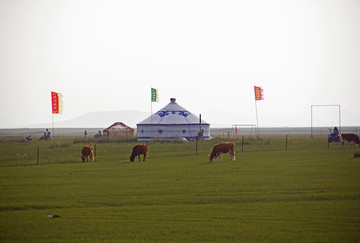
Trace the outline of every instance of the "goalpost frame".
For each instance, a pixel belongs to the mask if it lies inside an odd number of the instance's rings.
[[[256,134],[257,126],[254,124],[233,124],[232,127],[232,133],[235,134],[236,134],[235,131],[237,131],[238,126],[239,127],[251,127],[250,134],[253,134],[253,129],[254,131],[254,137]]]
[[[339,117],[339,124],[338,129],[339,127],[339,131],[341,134],[341,105],[311,105],[311,138],[313,138],[313,107],[338,107]]]

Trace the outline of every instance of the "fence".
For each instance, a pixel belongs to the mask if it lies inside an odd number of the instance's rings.
[[[284,134],[280,135],[264,135],[256,136],[250,135],[231,138],[219,136],[214,136],[213,140],[205,141],[198,141],[184,143],[179,141],[175,142],[167,141],[156,141],[148,143],[150,154],[167,154],[170,156],[197,155],[206,159],[215,144],[224,141],[233,141],[236,146],[236,153],[264,151],[272,151],[276,150],[280,151],[295,150],[304,150],[312,148],[326,148],[331,149],[336,148],[341,149],[340,144],[328,144],[327,136],[316,137],[311,139],[308,135],[295,135]],[[19,139],[9,138],[4,138],[0,145],[0,166],[33,165],[39,165],[59,163],[81,163],[81,150],[83,146],[89,144],[78,141],[74,138],[67,137],[50,141],[34,141],[30,143]],[[138,142],[134,141],[121,141],[116,140],[103,143],[91,143],[95,149],[96,162],[101,163],[109,161],[129,162],[129,158],[132,148]]]

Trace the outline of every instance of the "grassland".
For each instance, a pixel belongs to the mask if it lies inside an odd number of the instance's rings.
[[[199,142],[197,155],[194,142],[187,143],[159,142],[149,144],[150,155],[146,162],[129,163],[129,154],[136,141],[104,141],[96,144],[97,162],[81,163],[80,150],[83,145],[95,142],[69,138],[58,138],[52,142],[36,141],[28,144],[17,138],[5,139],[0,143],[0,242],[215,242],[360,242],[360,158],[354,158],[354,149],[341,149],[339,144],[331,144],[329,149],[325,138],[289,137],[287,151],[285,145],[285,137],[268,136],[257,140],[245,137],[243,153],[241,140],[233,140],[236,144],[236,161],[230,163],[228,155],[223,155],[223,162],[209,163],[207,157],[217,140]],[[60,218],[46,218],[55,214]],[[40,151],[37,165],[37,147]]]

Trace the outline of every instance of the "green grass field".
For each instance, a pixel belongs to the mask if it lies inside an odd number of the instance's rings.
[[[80,157],[81,147],[87,144],[80,139],[58,138],[50,142],[33,141],[29,144],[13,138],[5,139],[0,143],[0,242],[95,242],[99,241],[114,242],[360,242],[360,158],[353,157],[360,149],[341,149],[339,144],[331,144],[328,149],[326,138],[289,137],[287,150],[285,150],[285,137],[268,136],[258,140],[245,137],[243,153],[241,148],[242,140],[233,140],[236,144],[236,161],[230,163],[230,155],[223,155],[223,162],[208,163],[208,155],[217,140],[199,142],[197,156],[194,142],[185,143],[159,142],[149,144],[149,157],[146,162],[129,163],[129,156],[135,141],[96,143],[96,162],[82,163]],[[37,165],[37,150],[39,146],[39,165]],[[55,214],[60,218],[46,218]]]

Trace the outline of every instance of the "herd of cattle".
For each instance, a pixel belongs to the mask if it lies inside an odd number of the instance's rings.
[[[221,154],[225,154],[229,153],[231,157],[230,158],[231,162],[235,160],[235,144],[232,142],[224,142],[215,144],[209,156],[209,162],[217,161],[216,160],[219,156],[222,162],[222,158]],[[130,162],[134,162],[136,156],[140,162],[140,156],[143,155],[143,161],[145,161],[148,156],[148,146],[145,144],[138,144],[133,147],[130,157]],[[349,133],[341,133],[342,146],[344,149],[344,142],[351,142],[351,147],[358,143],[360,148],[360,140],[358,135]],[[93,146],[87,145],[82,148],[81,154],[81,158],[83,162],[87,161],[88,163],[88,158],[90,158],[90,161],[95,161],[94,150]]]
[[[232,142],[223,142],[225,143],[220,143],[215,145],[209,157],[210,162],[216,160],[219,156],[222,162],[222,159],[221,154],[224,153],[224,154],[229,153],[231,157],[231,161],[235,160],[235,144]],[[130,162],[134,162],[134,161],[137,156],[139,161],[142,154],[143,156],[143,161],[145,161],[148,156],[148,146],[145,144],[138,144],[133,147],[130,157]],[[90,157],[90,161],[95,161],[94,150],[93,146],[91,145],[87,145],[82,148],[81,155],[82,162],[88,162]]]

